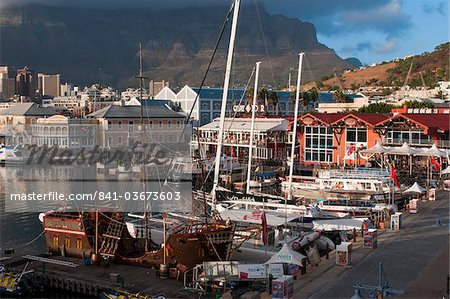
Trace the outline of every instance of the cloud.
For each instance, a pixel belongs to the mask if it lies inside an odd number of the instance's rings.
[[[399,42],[398,39],[389,39],[382,43],[374,45],[372,48],[372,52],[376,54],[389,54],[393,53],[397,50],[398,42]]]
[[[344,46],[341,50],[341,52],[346,53],[350,53],[361,52],[371,50],[373,46],[371,42],[369,41],[363,41],[365,42],[360,42],[354,45],[353,44],[351,45]]]
[[[429,3],[423,4],[422,7],[423,12],[427,13],[428,14],[438,13],[441,15],[445,15],[445,11],[448,10],[448,4],[446,5],[447,4],[443,1],[434,5]]]

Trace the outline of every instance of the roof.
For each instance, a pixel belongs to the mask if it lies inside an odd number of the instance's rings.
[[[204,87],[203,89],[202,87],[200,94],[199,94],[199,98],[204,99],[212,99],[221,100],[223,96],[223,88],[214,88]],[[228,92],[227,96],[228,100],[240,100],[243,95],[245,91],[244,89],[229,89]],[[197,93],[199,93],[199,88],[191,88]]]
[[[330,125],[348,114],[349,113],[320,113],[312,112],[301,116],[297,119],[301,120],[307,117],[311,117],[325,124]],[[289,123],[293,125],[293,120]]]
[[[337,113],[322,113],[312,112],[302,116],[298,118],[299,120],[303,119],[307,117],[311,117],[327,125],[331,125],[335,124],[344,119],[348,117],[353,117],[365,123],[370,126],[374,126],[381,122],[390,118],[392,114],[370,113],[351,113],[347,112],[347,113],[343,112]],[[292,121],[289,123],[291,124],[294,122]]]
[[[17,103],[10,107],[6,109],[2,110],[0,110],[0,115],[5,115],[26,116],[51,116],[57,114],[58,114],[57,110],[52,107],[43,107],[35,103]]]
[[[140,118],[141,112],[141,106],[125,106],[111,105],[109,106],[94,112],[88,115],[87,117],[104,118],[108,119],[115,118]],[[184,118],[186,117],[182,114],[174,111],[164,106],[143,106],[143,112],[144,118]]]
[[[400,113],[394,115],[387,119],[379,122],[377,125],[381,125],[385,123],[390,120],[397,118],[404,118],[413,122],[420,126],[424,127],[425,131],[432,130],[440,130],[444,132],[450,132],[450,114],[444,113]]]
[[[255,118],[255,122],[254,131],[257,132],[280,131],[286,131],[288,123],[288,121],[282,118]],[[251,118],[226,118],[224,124],[224,129],[227,131],[245,131],[250,132],[251,128]],[[219,130],[219,118],[216,118],[210,123],[203,125],[199,130]]]

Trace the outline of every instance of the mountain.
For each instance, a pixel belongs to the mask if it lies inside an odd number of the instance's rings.
[[[344,60],[353,66],[357,68],[362,67],[363,65],[360,60],[354,57],[350,57],[352,58],[347,58]]]
[[[124,87],[138,84],[133,77],[138,71],[138,43],[142,41],[144,58],[145,75],[153,80],[167,80],[174,86],[188,84],[198,87],[205,71],[227,11],[227,7],[212,7],[156,10],[146,9],[125,9],[121,10],[46,6],[35,4],[28,4],[23,6],[11,6],[2,9],[0,13],[1,38],[0,53],[0,64],[16,67],[26,66],[43,73],[62,73],[62,80],[85,86],[94,82]],[[275,86],[286,86],[290,70],[296,68],[299,51],[305,51],[310,71],[305,71],[305,81],[316,80],[333,69],[340,70],[352,68],[350,64],[337,56],[333,50],[318,42],[314,24],[278,15],[271,15],[261,7],[249,5],[242,7],[239,20],[232,83],[240,86],[246,83],[256,61],[262,60],[260,79],[262,83]],[[218,86],[222,85],[230,29],[228,24],[206,83]]]
[[[400,87],[406,84],[415,87],[424,85],[428,88],[435,87],[438,81],[449,81],[450,43],[446,43],[436,47],[434,51],[430,52],[426,52],[418,55],[411,55],[401,59],[397,59],[361,69],[345,72],[339,76],[339,80],[332,74],[321,78],[319,85],[323,85],[322,90],[339,87],[341,83],[344,89],[356,89],[361,86],[395,86]],[[309,83],[303,88],[307,89],[313,87],[315,83]],[[410,69],[411,71],[408,80],[406,80]]]

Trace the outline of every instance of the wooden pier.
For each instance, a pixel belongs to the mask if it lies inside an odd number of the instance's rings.
[[[14,257],[3,262],[8,269],[18,272],[22,271],[28,261],[30,262],[26,270],[34,270],[33,279],[34,283],[45,288],[67,292],[87,297],[98,297],[103,290],[108,289],[120,289],[142,294],[151,297],[159,294],[163,294],[168,298],[173,298],[190,297],[182,293],[184,287],[182,282],[175,279],[163,279],[159,278],[158,273],[155,269],[142,268],[124,265],[120,265],[111,263],[107,266],[85,265],[81,259],[62,257],[47,257],[40,259],[37,257],[23,256],[25,257]]]

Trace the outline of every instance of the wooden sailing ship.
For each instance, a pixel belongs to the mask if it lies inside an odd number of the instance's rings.
[[[180,225],[172,229],[168,234],[163,246],[157,244],[150,239],[132,237],[128,229],[122,213],[107,213],[95,212],[78,214],[74,213],[51,212],[42,217],[46,242],[50,253],[64,256],[92,258],[95,262],[101,259],[114,261],[137,266],[158,268],[162,264],[170,263],[177,264],[190,268],[205,261],[220,260],[228,260],[234,248],[232,243],[241,237],[235,235],[235,225],[224,221],[216,221],[205,223],[192,223]]]

